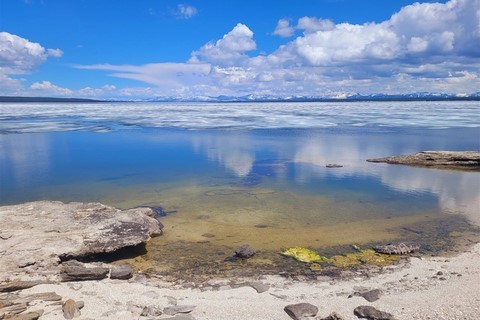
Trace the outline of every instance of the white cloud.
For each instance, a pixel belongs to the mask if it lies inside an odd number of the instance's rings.
[[[22,74],[29,73],[45,62],[49,56],[57,57],[61,57],[63,53],[60,49],[46,49],[39,44],[9,33],[7,32],[0,32],[0,73],[12,75],[15,74]]]
[[[282,19],[280,20],[279,20],[273,34],[276,35],[283,37],[288,37],[293,36],[294,32],[295,32],[295,28],[290,25],[290,20],[286,19]]]
[[[73,91],[67,88],[63,88],[53,84],[51,82],[47,81],[43,81],[41,82],[37,82],[33,83],[30,87],[31,92],[35,94],[35,95],[56,96],[71,96],[73,92]]]
[[[190,6],[183,4],[179,4],[177,7],[177,16],[184,19],[189,19],[195,16],[197,13],[198,12],[196,8],[192,6]]]
[[[403,8],[389,19],[380,23],[353,24],[349,23],[334,24],[332,21],[316,17],[301,17],[294,26],[287,18],[278,21],[274,34],[285,37],[301,32],[296,38],[288,41],[269,54],[254,55],[257,46],[250,28],[240,23],[218,40],[209,42],[194,52],[187,63],[158,63],[139,66],[119,66],[107,65],[85,66],[79,68],[111,71],[113,76],[137,80],[153,86],[147,93],[167,96],[176,94],[184,97],[226,95],[266,94],[283,97],[300,95],[309,96],[341,96],[347,93],[400,93],[439,90],[449,92],[476,92],[480,86],[479,72],[480,68],[480,0],[452,0],[446,3],[417,3]]]
[[[289,19],[280,19],[277,24],[277,26],[273,34],[283,37],[289,37],[293,36],[296,30],[303,30],[304,34],[320,31],[326,31],[331,30],[335,28],[335,24],[331,20],[325,19],[321,19],[314,17],[303,17],[298,20],[297,26],[292,26]]]
[[[210,42],[201,47],[200,50],[193,52],[191,62],[203,61],[220,65],[234,65],[249,57],[244,53],[256,49],[256,44],[253,38],[253,33],[245,24],[238,23],[230,32],[224,35],[222,39],[218,40],[214,43]]]

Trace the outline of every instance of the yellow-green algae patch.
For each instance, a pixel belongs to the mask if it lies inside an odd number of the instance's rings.
[[[282,249],[281,254],[285,256],[291,257],[298,261],[307,263],[322,262],[327,262],[328,259],[319,255],[318,253],[312,250],[306,248],[298,247],[289,247],[291,248],[286,248]]]
[[[381,254],[376,252],[372,249],[365,249],[358,252],[353,253],[349,253],[345,255],[337,255],[330,258],[330,263],[337,267],[342,268],[346,268],[354,266],[363,265],[371,265],[384,266],[389,265],[399,260],[400,256],[395,255],[391,255]]]
[[[308,263],[316,264],[321,262],[331,264],[339,268],[346,268],[363,265],[371,265],[384,266],[389,265],[399,260],[401,257],[394,255],[387,255],[378,253],[371,249],[362,250],[357,246],[353,247],[359,252],[344,254],[346,255],[336,255],[330,258],[325,257],[320,255],[315,251],[305,248],[299,247],[283,248],[281,254],[285,256],[291,257],[298,261]],[[316,265],[313,269],[317,269]]]

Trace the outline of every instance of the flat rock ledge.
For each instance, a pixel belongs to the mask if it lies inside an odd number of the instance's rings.
[[[427,167],[449,169],[458,169],[480,171],[480,151],[423,151],[416,153],[407,155],[393,156],[382,158],[370,159],[366,160],[369,162],[395,164],[401,164],[405,165]]]
[[[122,248],[134,246],[144,243],[154,236],[161,235],[163,225],[154,218],[154,212],[149,208],[138,208],[126,210],[121,210],[98,203],[65,203],[53,201],[39,201],[16,205],[0,207],[0,220],[2,224],[0,231],[0,282],[12,279],[32,278],[57,279],[61,272],[61,261],[89,256],[95,254],[113,252]]]

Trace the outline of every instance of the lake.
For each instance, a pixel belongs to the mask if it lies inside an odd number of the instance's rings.
[[[43,199],[65,201],[99,202],[121,208],[141,206],[161,206],[166,215],[160,219],[165,226],[164,235],[151,241],[147,247],[148,252],[133,261],[142,268],[157,271],[171,270],[213,272],[240,245],[248,243],[261,252],[252,268],[274,270],[285,268],[287,263],[277,254],[281,247],[304,246],[329,254],[345,251],[353,244],[363,246],[394,241],[415,241],[421,243],[423,251],[433,253],[452,248],[457,241],[476,239],[480,222],[480,173],[410,167],[366,162],[366,159],[431,150],[480,150],[480,102],[456,102],[248,103],[98,103],[94,104],[32,103],[0,103],[0,205],[12,204]],[[326,164],[340,164],[340,168],[327,168]]]

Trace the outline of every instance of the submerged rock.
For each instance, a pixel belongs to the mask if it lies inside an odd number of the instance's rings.
[[[466,169],[480,170],[480,151],[424,151],[407,155],[393,156],[366,160],[369,162],[410,165],[413,166],[419,166],[441,168]]]
[[[244,259],[252,257],[255,253],[254,249],[249,245],[248,244],[244,244],[235,250],[235,255],[236,257]]]
[[[121,248],[133,246],[146,242],[153,236],[161,234],[161,225],[156,219],[152,218],[153,214],[149,208],[139,208],[127,210],[120,210],[97,203],[65,203],[54,201],[39,201],[16,205],[0,207],[0,221],[2,221],[2,234],[9,234],[0,239],[0,263],[2,267],[0,271],[0,279],[27,272],[33,275],[52,274],[52,270],[58,268],[59,262],[63,259],[88,256],[99,253],[113,252]]]

